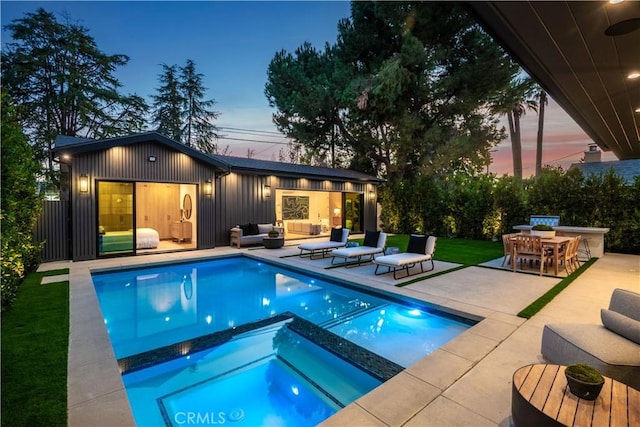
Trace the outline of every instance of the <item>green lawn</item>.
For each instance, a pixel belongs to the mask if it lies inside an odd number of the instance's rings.
[[[2,352],[1,383],[2,426],[35,426],[40,425],[67,426],[67,358],[69,327],[69,281],[44,285],[40,285],[42,276],[68,273],[68,270],[43,273],[32,273],[27,276],[19,291],[13,307],[8,311],[2,314],[1,339]]]

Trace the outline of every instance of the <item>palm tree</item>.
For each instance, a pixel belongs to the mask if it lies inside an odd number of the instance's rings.
[[[529,76],[523,77],[518,73],[512,79],[510,85],[506,88],[504,92],[500,93],[491,108],[493,113],[506,115],[508,120],[510,138],[512,145],[513,171],[515,179],[522,180],[522,154],[521,137],[520,118],[524,116],[527,110],[537,110],[537,103],[533,97],[535,83]]]
[[[538,96],[539,100],[538,103],[539,107],[538,118],[537,144],[536,157],[536,177],[541,175],[542,170],[542,155],[543,135],[544,119],[545,107],[548,103],[547,96],[545,90],[539,87]]]

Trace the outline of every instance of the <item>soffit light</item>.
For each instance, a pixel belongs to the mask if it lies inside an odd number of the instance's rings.
[[[640,72],[638,71],[634,71],[630,73],[629,73],[627,77],[629,79],[635,79],[640,77]]]

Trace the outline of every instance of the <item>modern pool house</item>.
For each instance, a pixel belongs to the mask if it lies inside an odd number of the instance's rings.
[[[43,255],[45,261],[69,259],[76,261],[119,255],[213,248],[230,244],[229,230],[236,225],[254,223],[276,223],[297,238],[329,233],[331,226],[349,227],[355,235],[377,227],[377,187],[383,180],[355,171],[208,154],[203,153],[155,132],[98,140],[58,136],[54,151],[68,186],[60,201],[48,201],[35,231],[37,239],[46,242]]]

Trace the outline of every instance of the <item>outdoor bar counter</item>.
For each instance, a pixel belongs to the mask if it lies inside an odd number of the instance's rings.
[[[591,257],[601,258],[604,254],[604,235],[611,229],[607,228],[584,227],[564,226],[555,226],[552,228],[558,232],[564,233],[562,235],[573,237],[580,235],[582,236],[582,241],[580,245],[580,254],[582,259],[587,259],[589,253]],[[532,225],[515,225],[514,229],[527,233],[531,230]]]

